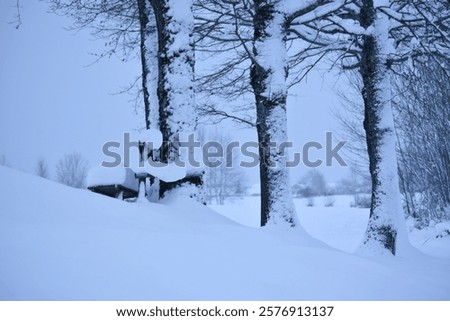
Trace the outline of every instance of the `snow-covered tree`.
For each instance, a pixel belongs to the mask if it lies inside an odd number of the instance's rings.
[[[363,242],[366,247],[377,250],[384,248],[395,254],[400,230],[405,228],[402,222],[403,216],[397,168],[396,147],[396,137],[391,102],[392,93],[391,88],[390,67],[388,60],[391,49],[389,34],[390,23],[389,18],[385,15],[377,13],[377,9],[372,1],[365,1],[361,9],[360,16],[361,25],[365,30],[372,28],[371,32],[363,37],[360,67],[360,71],[363,81],[363,96],[365,108],[365,117],[364,122],[369,158],[369,167],[372,179],[372,203],[368,226]]]
[[[346,5],[344,9],[329,19],[314,22],[314,26],[307,26],[318,30],[318,39],[324,50],[333,50],[337,41],[348,44],[340,57],[344,68],[358,68],[362,82],[362,94],[364,105],[364,125],[369,161],[369,169],[372,180],[372,200],[369,223],[361,249],[396,254],[399,249],[407,243],[404,234],[403,215],[397,168],[396,143],[396,136],[392,106],[392,73],[397,70],[397,66],[406,62],[419,63],[427,59],[435,59],[449,56],[448,26],[450,14],[448,1],[422,1],[356,0]]]
[[[305,36],[314,38],[311,33],[303,35],[295,28],[302,24],[329,16],[344,5],[346,1],[298,1],[282,0],[206,1],[198,0],[196,9],[197,19],[198,48],[208,54],[215,52],[226,57],[226,63],[200,77],[200,89],[227,98],[247,98],[252,95],[255,102],[255,117],[248,113],[232,114],[213,103],[206,103],[205,113],[221,118],[229,118],[250,125],[254,124],[257,130],[259,143],[261,195],[261,225],[276,224],[296,225],[296,216],[292,201],[288,171],[285,166],[285,156],[282,150],[274,148],[274,144],[279,144],[287,141],[286,124],[286,105],[288,88],[302,80],[305,74],[325,55],[303,55],[304,49],[295,42]]]
[[[197,125],[197,116],[194,97],[194,67],[195,63],[194,46],[194,20],[192,10],[192,0],[150,0],[156,20],[158,47],[158,82],[157,91],[159,111],[159,127],[165,143],[160,150],[160,158],[162,162],[172,162],[180,155],[177,147],[180,137],[195,133]],[[189,168],[187,177],[183,180],[175,183],[160,183],[160,193],[162,197],[169,189],[190,185],[191,196],[199,196],[200,192],[195,190],[202,185],[202,168]]]
[[[450,135],[446,120],[449,119],[448,98],[450,94],[450,87],[446,81],[448,68],[441,68],[449,63],[439,58],[440,64],[433,60],[428,59],[426,64],[405,65],[399,66],[393,81],[393,108],[397,134],[397,154],[400,184],[400,189],[403,196],[403,205],[406,217],[414,219],[417,228],[427,227],[429,223],[448,220],[445,210],[448,206],[450,167],[448,163],[450,157],[450,146],[442,138]],[[347,155],[352,160],[352,168],[356,169],[355,173],[363,179],[368,173],[369,163],[364,129],[359,125],[364,119],[364,103],[361,97],[362,84],[359,78],[350,73],[349,81],[352,88],[347,87],[345,92],[340,93],[343,100],[342,104],[336,114],[338,120],[342,126],[342,134],[347,141],[351,142],[351,148],[346,149],[352,152]]]
[[[286,223],[292,226],[296,226],[296,214],[293,202],[288,170],[286,166],[286,156],[285,151],[279,149],[281,144],[288,141],[286,108],[287,96],[287,50],[286,45],[287,33],[286,26],[287,20],[280,1],[264,1],[255,0],[255,13],[253,18],[254,34],[252,51],[251,82],[255,97],[257,118],[256,123],[259,145],[261,196],[262,202],[261,225]]]
[[[157,48],[156,25],[155,18],[149,0],[137,0],[140,36],[140,52],[142,75],[142,93],[144,106],[145,124],[146,129],[159,129],[157,101],[156,95],[157,65]]]
[[[145,128],[158,129],[163,133],[165,143],[159,152],[152,151],[149,156],[164,162],[173,161],[178,152],[175,147],[180,133],[190,134],[195,131],[197,121],[196,110],[194,106],[194,94],[193,83],[194,77],[193,22],[191,1],[173,0],[162,1],[144,0],[127,1],[119,0],[109,1],[87,0],[49,0],[54,11],[71,16],[75,21],[74,27],[78,29],[87,27],[92,28],[95,36],[106,40],[108,50],[99,57],[121,53],[124,60],[134,53],[139,52],[142,70],[141,77],[141,90],[143,101],[144,118]],[[189,170],[188,177],[181,182],[173,183],[160,183],[160,193],[161,197],[169,189],[187,184],[201,186],[201,169]]]
[[[413,1],[365,0],[361,2],[359,20],[366,33],[362,35],[362,44],[359,68],[363,83],[363,95],[365,110],[364,126],[366,135],[369,159],[369,168],[372,179],[372,202],[369,222],[361,250],[388,251],[395,255],[407,241],[403,225],[404,215],[402,208],[397,167],[396,146],[396,136],[392,106],[392,97],[391,74],[395,64],[400,63],[407,59],[412,60],[417,56],[426,55],[431,58],[438,54],[445,54],[446,49],[439,48],[439,43],[448,48],[446,37],[440,25],[439,15],[426,4]],[[446,8],[445,19],[449,19],[447,3]],[[437,42],[431,44],[432,39]],[[435,26],[430,28],[429,23]]]

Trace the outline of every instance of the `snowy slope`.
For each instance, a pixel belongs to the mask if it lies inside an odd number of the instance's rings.
[[[187,200],[173,197],[162,204],[127,203],[101,196],[87,191],[74,189],[0,166],[0,300],[222,300],[227,299],[276,300],[415,299],[450,299],[450,260],[422,256],[374,261],[336,250],[293,232],[259,229],[242,226],[207,208]]]

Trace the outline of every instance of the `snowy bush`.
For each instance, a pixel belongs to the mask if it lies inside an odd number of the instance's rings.
[[[436,237],[439,238],[446,237],[450,236],[450,222],[443,222],[435,225],[435,227],[434,227],[437,233]]]

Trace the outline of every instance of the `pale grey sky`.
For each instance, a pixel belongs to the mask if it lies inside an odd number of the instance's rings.
[[[123,63],[118,59],[106,59],[94,65],[86,67],[95,60],[89,53],[101,51],[102,43],[95,41],[84,31],[77,34],[64,30],[71,22],[66,18],[46,13],[47,5],[39,1],[22,2],[22,24],[18,30],[8,23],[13,18],[14,12],[11,8],[15,1],[8,0],[0,2],[0,105],[0,154],[5,154],[12,166],[27,171],[32,171],[39,156],[45,157],[52,166],[65,153],[79,151],[89,159],[91,166],[102,160],[101,147],[104,142],[139,124],[127,95],[111,95],[131,82],[139,71],[137,62]]]

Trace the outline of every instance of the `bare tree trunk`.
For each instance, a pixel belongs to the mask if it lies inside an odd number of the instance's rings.
[[[251,69],[251,84],[255,94],[257,114],[257,130],[259,143],[261,198],[261,225],[276,224],[286,224],[290,226],[296,226],[296,215],[293,203],[288,170],[286,166],[286,156],[283,151],[278,149],[280,143],[287,142],[287,127],[286,110],[287,90],[286,81],[287,75],[286,54],[286,36],[285,17],[277,8],[277,1],[265,0],[255,0],[253,61]]]
[[[138,0],[139,21],[140,29],[140,54],[141,58],[142,78],[142,86],[144,106],[145,118],[145,125],[146,129],[150,129],[150,105],[148,83],[148,79],[150,71],[148,59],[148,49],[146,46],[146,40],[149,36],[151,32],[150,27],[149,16],[150,8],[148,0]]]
[[[399,235],[403,228],[402,223],[404,219],[401,203],[401,196],[399,187],[396,151],[396,137],[391,102],[390,66],[388,59],[389,41],[388,36],[389,21],[385,15],[377,17],[373,0],[364,0],[361,12],[361,23],[364,28],[373,27],[373,34],[364,36],[360,71],[363,79],[363,88],[362,93],[364,101],[365,113],[364,126],[368,149],[370,171],[372,182],[372,197],[369,221],[361,249],[377,252],[388,251],[395,255],[398,247]]]

